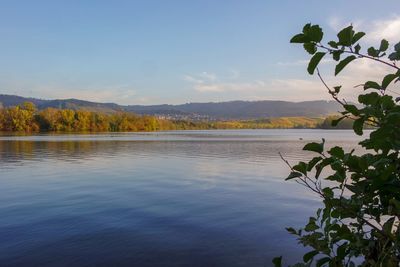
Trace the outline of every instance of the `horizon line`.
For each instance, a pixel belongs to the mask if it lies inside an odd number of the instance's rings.
[[[221,103],[244,102],[266,102],[264,101],[273,102],[281,102],[294,103],[315,102],[319,101],[328,102],[335,101],[333,100],[320,99],[310,100],[297,101],[279,100],[264,99],[262,100],[235,100],[219,101],[197,102],[189,102],[178,104],[169,104],[165,103],[161,104],[121,104],[114,102],[100,102],[92,100],[83,99],[75,98],[56,98],[52,99],[48,98],[42,98],[38,97],[26,96],[10,94],[4,94],[0,93],[0,98],[1,96],[16,97],[45,101],[63,101],[74,100],[93,103],[98,104],[112,104],[120,106],[160,106],[164,105],[175,106],[191,104],[216,104]]]

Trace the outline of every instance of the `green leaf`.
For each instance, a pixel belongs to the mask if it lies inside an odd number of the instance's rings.
[[[367,81],[364,85],[364,90],[371,89],[376,89],[380,90],[381,88],[381,87],[377,82],[371,81]]]
[[[331,213],[331,217],[334,218],[340,218],[340,211],[337,209],[333,210]]]
[[[311,23],[308,23],[304,25],[303,29],[303,33],[305,33],[310,29],[311,25]]]
[[[335,69],[335,75],[337,75],[342,71],[344,67],[350,63],[352,61],[356,59],[357,58],[353,55],[351,56],[349,56],[343,60],[338,63]]]
[[[293,168],[294,170],[299,172],[305,175],[306,175],[307,171],[307,164],[304,162],[299,162],[297,165],[293,166]]]
[[[356,120],[353,123],[353,128],[354,132],[358,135],[362,135],[363,133],[364,119],[361,118]]]
[[[394,100],[393,102],[393,97],[388,95],[383,95],[385,96],[382,96],[380,100],[381,102],[382,108],[385,109],[390,109],[394,107],[395,105]]]
[[[387,40],[383,39],[382,38],[379,50],[382,52],[386,51],[389,47],[389,42]]]
[[[352,44],[354,44],[360,40],[364,35],[365,37],[365,33],[363,32],[359,32],[355,33],[352,40]]]
[[[395,173],[396,173],[396,166],[392,165],[389,165],[380,175],[379,180],[385,181],[391,176]]]
[[[293,36],[290,41],[290,43],[305,43],[311,41],[303,34],[298,34],[294,36]]]
[[[318,157],[314,157],[313,159],[308,162],[307,171],[311,171],[317,163],[321,161],[323,158],[319,156]]]
[[[334,193],[332,189],[328,187],[324,187],[326,188],[322,188],[324,189],[322,190],[325,197],[329,198],[333,198],[334,194]]]
[[[388,58],[393,61],[398,60],[400,60],[400,52],[394,52],[390,54]]]
[[[285,179],[286,181],[289,180],[297,178],[302,176],[302,174],[298,172],[291,172],[287,178]]]
[[[322,52],[318,52],[314,54],[314,55],[311,59],[308,65],[307,71],[308,69],[309,74],[313,75],[316,68],[321,60],[325,55],[327,53]]]
[[[341,121],[347,117],[343,116],[337,119],[333,120],[332,121],[331,125],[334,127],[336,127],[340,122]]]
[[[394,48],[396,52],[400,52],[400,42],[398,43],[394,46]]]
[[[305,254],[304,253],[303,260],[306,263],[310,261],[318,254],[319,254],[319,252],[315,250],[309,252]]]
[[[323,36],[323,32],[321,27],[318,25],[312,25],[311,27],[307,28],[304,32],[305,35],[312,41],[318,43],[322,40]]]
[[[338,50],[336,50],[332,52],[332,56],[335,61],[339,61],[340,59],[340,57],[343,52],[344,51]]]
[[[324,139],[322,143],[319,143],[313,142],[306,144],[303,148],[303,150],[308,151],[316,152],[321,154],[323,152],[324,148]]]
[[[371,92],[371,93],[363,95],[359,95],[358,100],[361,103],[367,105],[375,105],[379,100],[380,96],[375,92]]]
[[[337,257],[342,260],[346,257],[346,250],[348,245],[345,241],[345,243],[341,245],[337,248]]]
[[[357,107],[355,105],[347,104],[343,106],[345,109],[346,110],[352,114],[357,116],[359,115],[359,111]]]
[[[329,45],[333,48],[337,49],[338,47],[337,43],[334,41],[329,41],[328,44]]]
[[[314,221],[310,221],[305,227],[304,230],[308,232],[311,232],[316,230],[319,229],[319,228]]]
[[[303,33],[298,34],[292,37],[290,41],[292,43],[312,43],[310,42],[318,43],[322,40],[323,36],[323,33],[322,28],[318,25],[312,25],[309,23],[303,27]]]
[[[317,51],[317,49],[315,43],[304,43],[303,48],[304,46],[304,48],[308,53],[312,55],[316,53]]]
[[[345,46],[351,46],[352,44],[352,40],[354,35],[353,26],[348,26],[340,31],[337,35],[337,36],[339,40],[338,44]]]
[[[378,57],[379,55],[379,50],[378,50],[373,47],[369,47],[371,48],[368,48],[367,52],[369,56],[374,57]]]
[[[334,87],[334,91],[336,94],[340,92],[342,86],[334,86],[333,89]]]
[[[328,257],[324,257],[324,258],[319,259],[316,264],[316,267],[321,267],[325,264],[331,261],[332,260]]]
[[[361,47],[358,43],[354,48],[355,53],[358,54],[359,54],[359,53],[361,49]]]
[[[294,228],[290,227],[286,227],[288,228],[284,228],[291,234],[297,235],[297,232]]]
[[[390,206],[396,210],[394,211],[398,213],[400,210],[400,201],[397,200],[393,198],[393,200],[392,198],[389,202],[389,204],[392,205]]]
[[[331,155],[340,159],[343,159],[344,157],[344,152],[343,148],[336,146],[332,148],[327,152]]]
[[[399,74],[395,73],[397,74],[389,74],[385,76],[382,82],[382,89],[386,89],[393,80],[399,77]]]
[[[390,234],[392,233],[393,225],[395,221],[395,217],[392,217],[386,221],[383,226],[383,230],[387,233]]]
[[[282,256],[278,257],[275,257],[272,261],[275,267],[282,267]]]

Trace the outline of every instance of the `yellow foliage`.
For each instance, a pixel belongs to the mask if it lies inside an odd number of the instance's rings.
[[[79,110],[47,108],[38,112],[33,103],[25,103],[21,105],[13,107],[0,109],[0,130],[5,131],[22,131],[26,132],[39,131],[72,131],[81,132],[90,131],[94,132],[103,131],[148,131],[171,130],[190,130],[213,129],[261,129],[284,128],[315,128],[323,122],[322,118],[291,117],[269,118],[256,120],[224,121],[198,121],[168,120],[146,115],[140,116],[130,113],[124,112],[120,112],[109,114]]]

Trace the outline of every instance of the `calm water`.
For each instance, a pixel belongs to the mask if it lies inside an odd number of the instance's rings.
[[[0,266],[270,266],[272,257],[284,254],[289,261],[300,259],[304,249],[297,245],[297,241],[283,229],[287,226],[302,226],[319,204],[318,199],[297,184],[283,181],[289,171],[279,158],[279,151],[292,163],[310,156],[300,150],[307,141],[327,138],[328,145],[341,144],[350,149],[358,143],[351,131],[295,130],[243,130],[237,131],[207,131],[74,135],[0,136]]]

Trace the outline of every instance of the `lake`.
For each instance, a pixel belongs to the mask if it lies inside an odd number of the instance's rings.
[[[79,134],[10,135],[0,135],[0,266],[270,266],[272,257],[283,255],[288,262],[300,260],[306,249],[297,244],[295,238],[286,232],[285,226],[302,227],[320,204],[319,199],[304,188],[294,182],[283,181],[289,171],[278,155],[280,151],[291,163],[308,158],[313,155],[300,149],[309,141],[319,141],[325,137],[328,146],[339,144],[349,149],[356,146],[358,140],[350,130],[219,130],[215,131],[193,131],[138,133]]]

